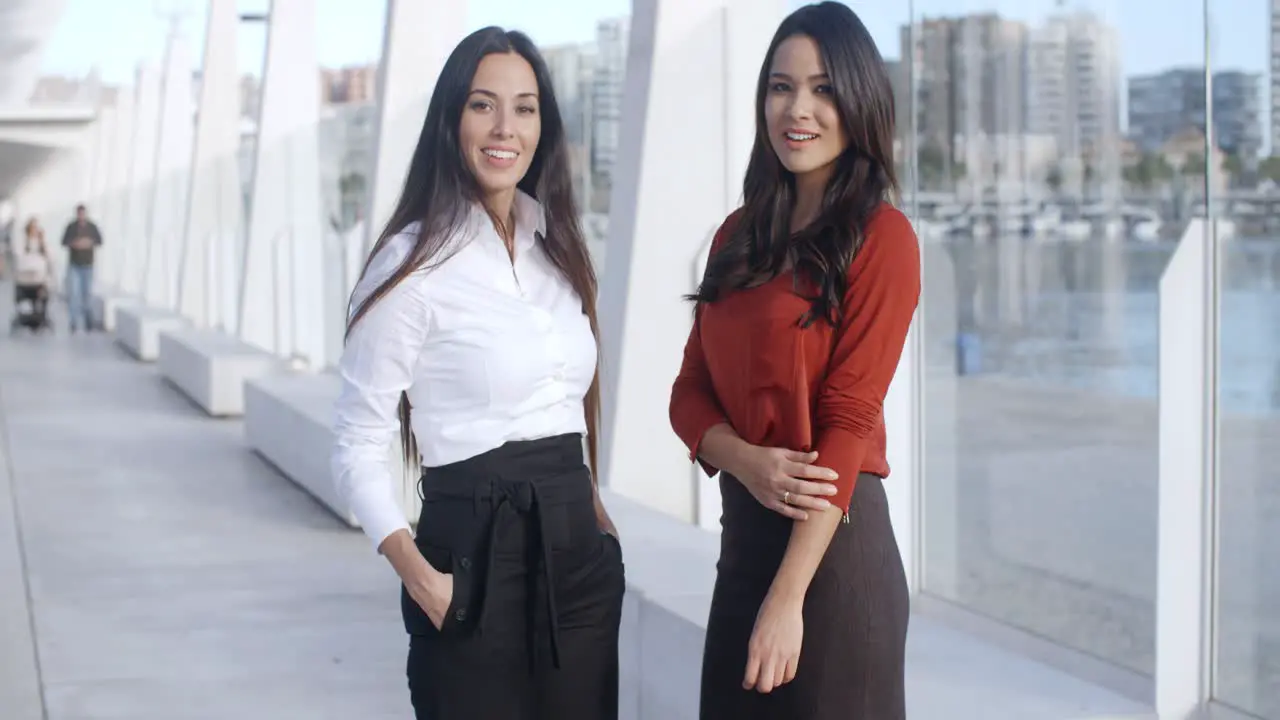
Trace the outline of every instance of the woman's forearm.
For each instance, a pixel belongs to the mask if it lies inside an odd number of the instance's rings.
[[[820,511],[810,511],[808,519],[804,522],[795,522],[792,527],[789,542],[769,592],[777,600],[802,602],[817,569],[842,519],[842,511],[835,507]]]
[[[394,532],[381,543],[378,550],[390,563],[404,584],[412,588],[433,589],[441,580],[441,574],[427,562],[416,546],[410,532],[402,529]]]
[[[742,439],[729,423],[720,423],[708,429],[704,435],[698,449],[698,457],[708,464],[737,477],[741,475],[740,470],[744,456],[753,446]]]

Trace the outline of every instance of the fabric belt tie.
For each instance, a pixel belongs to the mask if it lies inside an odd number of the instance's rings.
[[[511,482],[500,478],[493,478],[487,483],[478,483],[475,496],[478,507],[485,498],[491,501],[492,513],[488,542],[488,559],[480,601],[481,605],[478,632],[484,633],[489,605],[487,596],[489,590],[500,538],[514,528],[520,527],[522,515],[532,521],[529,525],[532,529],[526,543],[528,571],[526,607],[531,671],[536,667],[537,647],[535,641],[538,592],[537,587],[540,576],[545,586],[545,598],[548,614],[550,647],[553,667],[560,668],[557,608],[551,547],[547,544],[546,520],[536,486],[528,481]]]

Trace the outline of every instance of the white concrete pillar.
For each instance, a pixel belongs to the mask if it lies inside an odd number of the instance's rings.
[[[400,193],[438,75],[446,59],[464,35],[468,3],[464,0],[388,0],[379,78],[377,132],[375,141],[374,176],[369,186],[368,215],[365,223],[364,254],[371,248],[389,218]]]
[[[280,354],[305,359],[313,368],[321,365],[323,357],[323,245],[318,148],[319,94],[315,0],[272,0],[258,124],[248,242],[245,254],[240,305],[239,334],[246,342]]]
[[[103,218],[105,196],[109,179],[112,159],[115,122],[115,110],[114,106],[100,105],[97,112],[97,118],[91,131],[92,135],[90,152],[91,170],[88,180],[89,186],[87,200],[90,212],[97,217],[100,226]]]
[[[240,114],[241,110],[237,53],[238,14],[236,0],[209,0],[199,106],[191,164],[191,183],[187,203],[187,218],[178,289],[178,311],[201,327],[216,326],[219,319],[217,310],[234,287],[231,281],[234,276],[226,250],[238,242],[242,220],[242,202],[238,160]]]
[[[149,222],[143,298],[150,306],[175,308],[178,260],[185,223],[194,129],[193,125],[194,113],[190,48],[184,31],[175,24],[168,39],[161,85],[161,103],[157,148],[154,195]]]
[[[1159,440],[1157,581],[1155,643],[1155,708],[1160,718],[1190,718],[1203,709],[1210,693],[1211,633],[1206,623],[1214,578],[1211,555],[1213,523],[1204,510],[1212,505],[1216,447],[1213,414],[1216,363],[1211,345],[1213,316],[1207,300],[1214,289],[1208,228],[1201,217],[1190,221],[1159,282],[1159,367],[1158,416]]]
[[[694,520],[696,476],[679,441],[670,431],[654,432],[655,428],[668,428],[668,397],[692,318],[691,305],[680,298],[694,288],[692,269],[705,253],[704,240],[737,204],[754,129],[755,82],[769,42],[784,13],[783,0],[634,0],[624,92],[620,146],[611,199],[610,233],[600,300],[603,339],[604,435],[601,479],[615,491],[683,519]],[[679,132],[692,117],[716,124],[713,133]],[[690,88],[717,88],[716,92],[690,92]]]
[[[125,87],[118,91],[114,110],[115,120],[111,141],[111,158],[107,182],[107,192],[103,206],[99,211],[102,222],[100,229],[103,234],[102,260],[100,265],[101,281],[104,287],[119,289],[122,281],[122,272],[129,225],[129,200],[132,190],[130,179],[133,155],[133,136],[135,120],[135,95],[132,88]]]
[[[121,238],[121,274],[120,289],[130,295],[142,295],[151,211],[155,196],[154,190],[160,118],[161,82],[159,70],[147,63],[138,68],[134,106],[134,119],[132,131],[128,202],[124,234]]]

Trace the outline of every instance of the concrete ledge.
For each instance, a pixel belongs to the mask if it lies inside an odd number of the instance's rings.
[[[119,308],[136,305],[141,302],[138,298],[109,290],[94,292],[90,301],[92,321],[95,326],[107,332],[113,332],[116,328],[116,316]]]
[[[621,720],[696,720],[698,713],[701,660],[720,537],[606,490],[601,495],[622,536],[627,577],[627,588],[621,631]],[[964,632],[933,615],[916,611],[912,616],[908,642],[907,677],[908,717],[955,720],[1103,718],[1151,718],[1150,707]]]
[[[133,304],[116,307],[116,325],[114,333],[117,342],[130,352],[136,358],[145,362],[154,362],[159,356],[159,336],[162,331],[180,329],[188,326],[187,319],[173,311],[148,307],[140,304]]]
[[[358,528],[358,521],[337,497],[330,468],[330,458],[333,442],[332,423],[334,403],[339,395],[340,381],[336,375],[329,373],[310,374],[281,372],[244,379],[244,422],[246,438],[250,446],[283,474],[306,491],[347,525]],[[387,446],[390,467],[400,470],[401,486],[397,492],[410,522],[415,524],[421,508],[416,489],[418,474],[405,472],[397,440]]]
[[[209,414],[216,417],[238,416],[244,413],[244,385],[246,380],[262,376],[283,368],[283,362],[271,354],[253,347],[221,331],[209,329],[182,328],[162,331],[159,336],[158,364],[163,376]]]

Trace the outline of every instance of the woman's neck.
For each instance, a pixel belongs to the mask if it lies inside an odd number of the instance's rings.
[[[515,189],[487,194],[483,202],[484,207],[494,222],[495,229],[506,245],[510,253],[514,254],[515,218],[514,214],[515,204]]]
[[[790,229],[792,233],[799,232],[817,220],[822,208],[822,204],[826,186],[831,173],[831,165],[798,175],[794,178],[795,200],[792,210]]]

